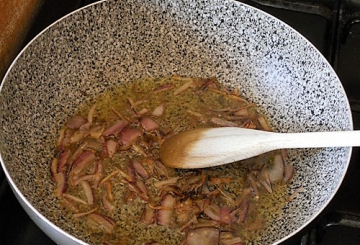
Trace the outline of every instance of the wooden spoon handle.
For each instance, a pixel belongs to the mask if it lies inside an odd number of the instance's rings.
[[[273,134],[271,138],[278,144],[278,148],[301,148],[324,147],[337,147],[356,146],[360,146],[360,131],[338,131],[334,132],[320,132],[298,133],[279,133]]]
[[[278,149],[300,148],[335,147],[360,146],[360,131],[313,132],[301,133],[277,133],[233,127],[221,127],[217,128],[197,129],[183,132],[175,135],[162,144],[160,151],[160,157],[164,163],[168,166],[176,168],[198,168],[215,166],[245,159],[267,152]]]

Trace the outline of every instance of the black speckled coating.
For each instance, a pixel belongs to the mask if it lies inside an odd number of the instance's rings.
[[[229,0],[169,0],[112,0],[98,3],[75,13],[55,24],[34,40],[20,55],[3,81],[0,100],[0,148],[3,164],[13,181],[28,201],[48,219],[72,235],[89,242],[91,235],[82,230],[74,231],[71,224],[63,218],[65,213],[52,195],[53,185],[50,180],[49,165],[57,132],[64,120],[82,101],[90,99],[110,86],[146,77],[158,77],[174,74],[205,77],[215,76],[224,84],[230,87],[238,87],[243,96],[256,103],[267,116],[275,129],[282,132],[291,132],[348,130],[352,129],[351,115],[346,95],[336,75],[327,62],[313,46],[292,29],[278,20],[251,7]],[[289,193],[302,186],[307,190],[285,206],[283,216],[277,220],[264,232],[261,244],[272,244],[295,232],[315,217],[331,199],[341,182],[348,165],[351,149],[346,148],[289,150],[290,160],[297,172]]]

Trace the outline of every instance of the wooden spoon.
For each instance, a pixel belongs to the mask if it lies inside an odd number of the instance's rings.
[[[297,148],[337,147],[354,146],[360,146],[360,131],[313,132],[305,133],[278,133],[234,127],[221,127],[219,128],[204,128],[181,132],[164,141],[160,149],[160,158],[165,165],[175,168],[203,168],[221,165],[241,160],[262,154],[263,153],[278,149]]]

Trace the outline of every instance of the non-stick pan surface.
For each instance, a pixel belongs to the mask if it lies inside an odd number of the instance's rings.
[[[33,40],[19,55],[4,78],[0,98],[0,149],[2,166],[19,200],[31,217],[55,241],[67,244],[84,244],[96,240],[96,236],[74,221],[53,195],[54,186],[50,179],[49,164],[53,156],[55,141],[59,128],[80,103],[89,100],[109,87],[146,77],[159,77],[174,74],[205,77],[215,76],[226,86],[239,88],[241,94],[254,103],[265,113],[274,129],[281,132],[352,130],[352,121],[347,98],[338,78],[328,63],[316,49],[296,31],[273,17],[249,6],[230,0],[205,0],[201,1],[185,0],[128,0],[116,1],[100,2],[75,12],[52,25]],[[297,232],[317,216],[332,198],[340,185],[348,166],[351,148],[289,150],[290,162],[296,169],[296,175],[289,189],[289,195],[301,186],[306,190],[284,206],[282,217],[276,217],[263,234],[258,244],[276,244]]]

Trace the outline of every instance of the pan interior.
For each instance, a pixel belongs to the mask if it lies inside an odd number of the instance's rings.
[[[52,193],[54,187],[50,180],[49,164],[53,155],[55,141],[59,129],[68,115],[75,111],[78,105],[110,87],[143,78],[167,76],[173,74],[204,77],[216,76],[220,82],[229,87],[238,88],[243,96],[257,104],[276,130],[282,132],[352,130],[351,116],[346,96],[339,80],[327,62],[313,46],[292,29],[278,20],[255,9],[234,1],[221,0],[201,1],[179,0],[170,1],[160,0],[124,0],[120,1],[104,1],[81,10],[57,22],[34,40],[19,56],[4,79],[0,99],[0,148],[3,164],[15,184],[27,200],[46,218],[72,235],[90,243],[96,237],[70,219]],[[297,231],[316,216],[330,200],[339,186],[348,166],[351,148],[329,148],[319,149],[289,150],[290,160],[297,172],[289,191],[289,195],[302,186],[306,190],[285,206],[282,217],[278,217],[264,232],[260,244],[272,244]]]

